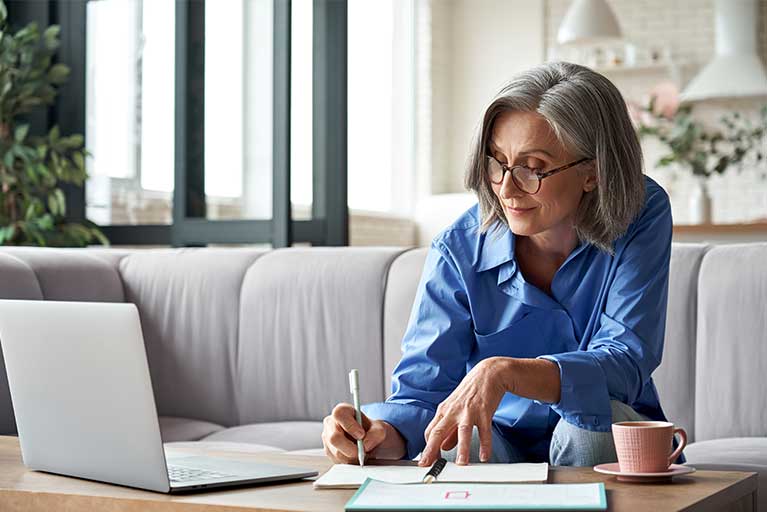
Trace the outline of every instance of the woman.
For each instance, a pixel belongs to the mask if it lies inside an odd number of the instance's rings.
[[[642,419],[665,420],[651,376],[660,362],[663,346],[672,227],[671,210],[666,192],[642,173],[642,152],[620,93],[606,78],[586,68],[568,63],[549,63],[514,78],[486,109],[467,173],[466,184],[480,201],[432,241],[403,343],[403,357],[393,373],[393,393],[385,402],[366,405],[362,429],[355,421],[352,406],[340,403],[324,421],[323,440],[326,453],[335,462],[356,463],[356,439],[363,439],[367,457],[383,459],[420,458],[420,466],[431,465],[441,454],[461,464],[478,461],[502,462],[547,461],[555,465],[593,465],[616,460],[610,422]]]

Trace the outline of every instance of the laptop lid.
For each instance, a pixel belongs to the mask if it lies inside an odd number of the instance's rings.
[[[0,300],[0,338],[19,435],[24,465],[33,469],[168,493],[170,487],[138,312],[134,304]]]

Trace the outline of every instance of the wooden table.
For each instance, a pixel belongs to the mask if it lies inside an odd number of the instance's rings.
[[[340,511],[353,494],[354,490],[313,490],[311,482],[290,483],[175,496],[166,495],[28,470],[22,464],[17,437],[0,436],[0,509],[4,512],[70,511],[175,512],[296,511]],[[596,473],[589,468],[553,467],[550,472],[550,483],[574,483],[605,482],[609,511],[666,511],[677,510],[700,511],[718,511],[730,504],[742,501],[746,510],[756,510],[757,477],[755,473],[736,472],[700,471],[693,474],[676,478],[672,484],[629,484],[616,482],[613,477]],[[288,455],[277,452],[252,454],[225,452],[205,452],[226,457],[251,458],[262,462],[310,467],[324,473],[331,464],[325,457]]]

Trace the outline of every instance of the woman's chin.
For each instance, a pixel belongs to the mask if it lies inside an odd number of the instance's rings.
[[[507,217],[507,223],[510,229],[515,235],[520,236],[528,236],[536,234],[541,230],[533,223],[522,221],[518,219],[511,219]]]

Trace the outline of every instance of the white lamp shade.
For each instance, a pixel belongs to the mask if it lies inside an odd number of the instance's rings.
[[[569,44],[590,44],[600,42],[619,40],[622,36],[620,26],[612,10],[605,0],[574,0],[566,14],[560,26],[557,37],[557,42],[562,45]]]

